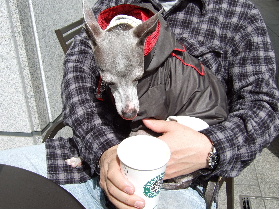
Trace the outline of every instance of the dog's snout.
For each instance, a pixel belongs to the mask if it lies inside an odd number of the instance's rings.
[[[134,108],[130,109],[122,110],[122,114],[121,115],[123,119],[128,120],[132,120],[136,117],[138,112],[137,109]]]

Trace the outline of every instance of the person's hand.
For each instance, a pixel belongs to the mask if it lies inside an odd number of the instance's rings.
[[[100,184],[101,188],[105,191],[109,199],[116,207],[120,209],[143,208],[145,204],[143,199],[134,194],[135,189],[133,185],[129,182],[121,172],[120,167],[120,162],[117,156],[117,146],[114,146],[103,153],[100,162]]]
[[[180,124],[174,121],[169,121],[149,119],[144,119],[143,121],[146,127],[157,133],[162,133],[163,135],[158,137],[167,143],[170,148],[171,152],[171,158],[168,162],[166,172],[165,179],[168,179],[183,175],[188,174],[200,169],[208,167],[207,159],[208,155],[212,148],[212,145],[210,141],[206,136],[201,133],[194,130],[186,126]]]

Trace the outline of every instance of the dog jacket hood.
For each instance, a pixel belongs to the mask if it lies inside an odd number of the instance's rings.
[[[144,50],[145,60],[144,67],[147,74],[157,69],[166,59],[172,52],[176,50],[180,51],[181,50],[185,50],[183,46],[177,43],[174,36],[168,27],[166,22],[160,14],[156,31],[151,34],[146,40]],[[100,26],[103,30],[107,29],[113,19],[114,18],[119,15],[125,15],[134,17],[142,21],[146,21],[151,17],[159,11],[154,10],[152,5],[148,3],[144,3],[136,5],[130,4],[124,4],[109,8],[101,12],[98,18],[98,22]],[[160,54],[160,56],[153,56],[156,54]]]

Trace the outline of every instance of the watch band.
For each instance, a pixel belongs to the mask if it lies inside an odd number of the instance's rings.
[[[210,170],[212,170],[216,168],[218,164],[219,160],[219,156],[217,152],[217,151],[214,146],[212,146],[212,150],[213,151],[209,152],[207,160],[208,160],[208,166]]]

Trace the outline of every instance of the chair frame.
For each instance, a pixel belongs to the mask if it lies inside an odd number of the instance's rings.
[[[83,26],[84,20],[84,18],[82,18],[60,29],[55,30],[56,35],[63,50],[65,54],[67,54],[66,53],[70,47],[73,41],[74,37],[80,33]]]
[[[55,137],[59,131],[63,129],[63,128],[67,126],[64,123],[62,117],[62,113],[56,120],[55,122],[50,125],[50,127],[44,136],[43,140],[43,144],[47,139],[54,138],[55,138]]]
[[[73,42],[75,36],[79,34],[81,31],[84,25],[84,18],[80,18],[80,19],[70,24],[59,29],[55,30],[55,33],[62,49],[63,49],[64,54],[66,54]],[[43,141],[44,142],[49,138],[54,138],[58,132],[66,126],[63,122],[62,115],[60,115],[56,120],[50,127],[44,136]]]
[[[65,54],[66,54],[72,43],[75,35],[79,34],[84,24],[84,19],[82,18],[77,21],[70,24],[60,29],[55,30],[56,35],[58,40]],[[225,181],[226,183],[227,205],[227,209],[233,209],[234,207],[234,178],[230,177],[219,177],[219,187],[221,187]],[[66,126],[63,121],[62,117],[62,113],[52,125],[46,133],[44,137],[43,142],[44,142],[49,138],[54,138],[57,133],[63,128]]]
[[[222,186],[224,182],[226,182],[226,186],[227,202],[227,209],[234,209],[234,178],[232,177],[221,177],[220,184],[220,189],[221,187]]]

